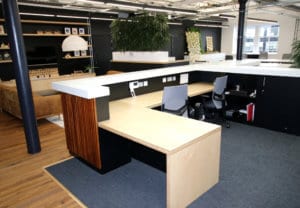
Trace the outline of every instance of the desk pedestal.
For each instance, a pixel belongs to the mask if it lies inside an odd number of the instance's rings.
[[[196,142],[173,154],[167,155],[167,208],[181,208],[187,206],[212,187],[219,181],[219,173],[220,151],[221,131],[211,133],[211,135],[196,141]]]

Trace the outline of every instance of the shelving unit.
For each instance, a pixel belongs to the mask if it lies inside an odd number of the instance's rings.
[[[0,63],[12,63],[12,60],[1,60]]]
[[[85,26],[89,26],[89,23],[81,22],[77,22],[61,21],[56,21],[40,20],[21,20],[21,23],[38,24],[46,24],[63,25],[72,25]],[[2,17],[0,20],[0,22],[4,22],[5,21]]]
[[[55,53],[57,58],[55,62],[61,73],[64,74],[72,73],[73,70],[84,70],[87,65],[93,65],[93,59],[91,31],[89,19],[85,20],[66,21],[62,20],[53,21],[49,20],[38,20],[38,16],[37,19],[22,19],[21,21],[23,32],[24,41],[27,50],[31,53],[31,52],[36,53],[37,48],[46,47],[50,46],[54,48],[56,52]],[[70,35],[73,35],[72,31],[75,27],[77,31],[77,35],[84,38],[88,43],[88,49],[85,56],[80,56],[64,57],[65,53],[61,52],[60,46],[63,40]],[[30,65],[31,69],[43,69],[48,62],[43,60],[43,56],[39,57],[38,53],[27,57],[29,62],[29,60],[33,61]],[[0,44],[2,42],[6,44],[8,43],[7,33],[2,33],[4,34],[0,34]],[[9,53],[10,48],[8,47],[0,47],[0,54],[8,53],[6,51],[6,49]],[[7,66],[9,67],[4,66],[9,72],[5,77],[9,76],[9,77],[13,78],[13,73],[11,72],[11,65]],[[0,64],[8,64],[12,63],[12,60],[0,60]],[[0,24],[5,25],[5,20],[2,18],[0,18]],[[69,27],[70,33],[66,33],[67,28]],[[35,64],[35,55],[37,55],[37,61]],[[38,62],[39,58],[43,61],[38,63]],[[53,59],[53,55],[51,58]]]
[[[91,25],[89,23],[81,22],[76,22],[60,21],[53,21],[37,20],[21,20],[21,23],[38,24],[46,24],[50,25],[48,24],[61,25],[70,25],[83,26],[87,26]]]
[[[92,58],[92,56],[73,56],[69,57],[63,57],[63,59],[81,59]]]
[[[30,33],[24,33],[23,36],[30,36],[35,37],[33,36],[42,37],[66,37],[70,35],[66,34],[46,34]],[[86,34],[78,34],[78,36],[86,37],[90,37],[92,35]]]

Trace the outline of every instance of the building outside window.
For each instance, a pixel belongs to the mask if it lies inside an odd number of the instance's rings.
[[[246,53],[253,53],[255,49],[254,45],[256,28],[254,27],[247,27],[246,31],[245,32],[244,52]]]
[[[272,25],[270,26],[263,26],[258,29],[260,29],[259,34],[259,51],[262,51],[270,53],[277,53],[278,49],[278,43],[279,29],[279,25]]]
[[[279,27],[279,25],[259,25],[255,26],[248,26],[245,33],[244,53],[258,53],[260,52],[277,53],[278,51]]]
[[[268,25],[248,25],[245,30],[244,37],[244,47],[243,49],[245,54],[258,54],[261,52],[267,52],[270,54],[274,54],[278,52],[279,30],[279,25],[272,25],[266,24]],[[237,32],[237,28],[235,26],[234,30],[233,45],[233,49],[232,53],[234,54],[236,51]]]

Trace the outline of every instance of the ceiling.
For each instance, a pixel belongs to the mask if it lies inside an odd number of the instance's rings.
[[[19,5],[24,5],[55,8],[62,8],[71,10],[86,11],[97,13],[116,14],[120,13],[137,14],[146,11],[156,13],[164,13],[168,14],[169,18],[175,20],[189,19],[190,20],[204,20],[215,19],[219,17],[219,14],[226,14],[237,15],[239,6],[238,0],[18,0]],[[300,18],[300,0],[248,0],[247,5],[248,13],[254,15],[259,10],[276,14],[287,15],[297,18]]]

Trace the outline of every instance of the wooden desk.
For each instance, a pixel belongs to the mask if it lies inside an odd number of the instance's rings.
[[[151,108],[153,108],[161,105],[163,93],[163,91],[157,91],[155,92],[149,93],[137,96],[138,97],[131,97],[120,100],[123,102],[126,102],[136,106]],[[207,93],[212,91],[213,89],[213,85],[209,83],[194,83],[188,85],[188,96],[191,97]]]
[[[216,184],[219,180],[220,147],[221,139],[221,127],[217,125],[178,116],[150,109],[151,107],[160,105],[162,98],[162,91],[137,96],[115,101],[109,103],[110,113],[110,119],[98,123],[98,127],[160,152],[166,155],[167,208],[180,208],[185,207]],[[101,130],[99,133],[93,124],[95,113],[95,101],[81,98],[71,95],[63,94],[64,117],[67,142],[69,150],[75,155],[85,160],[95,167],[101,170],[101,155],[99,138],[101,138]],[[214,88],[211,84],[199,83],[189,85],[188,94],[193,96],[209,92]],[[83,124],[82,122],[88,122],[88,126]],[[72,117],[74,114],[77,119]]]
[[[160,105],[162,97],[162,91],[158,92],[150,93],[135,97],[114,101],[110,103],[110,119],[99,123],[100,127],[116,134],[160,152],[166,154],[166,160],[167,166],[166,170],[167,192],[167,207],[173,208],[180,207],[185,207],[213,186],[219,181],[220,146],[221,132],[221,127],[213,124],[186,118],[146,108]],[[213,86],[210,84],[202,84],[198,83],[189,85],[188,94],[193,96],[211,91]]]

